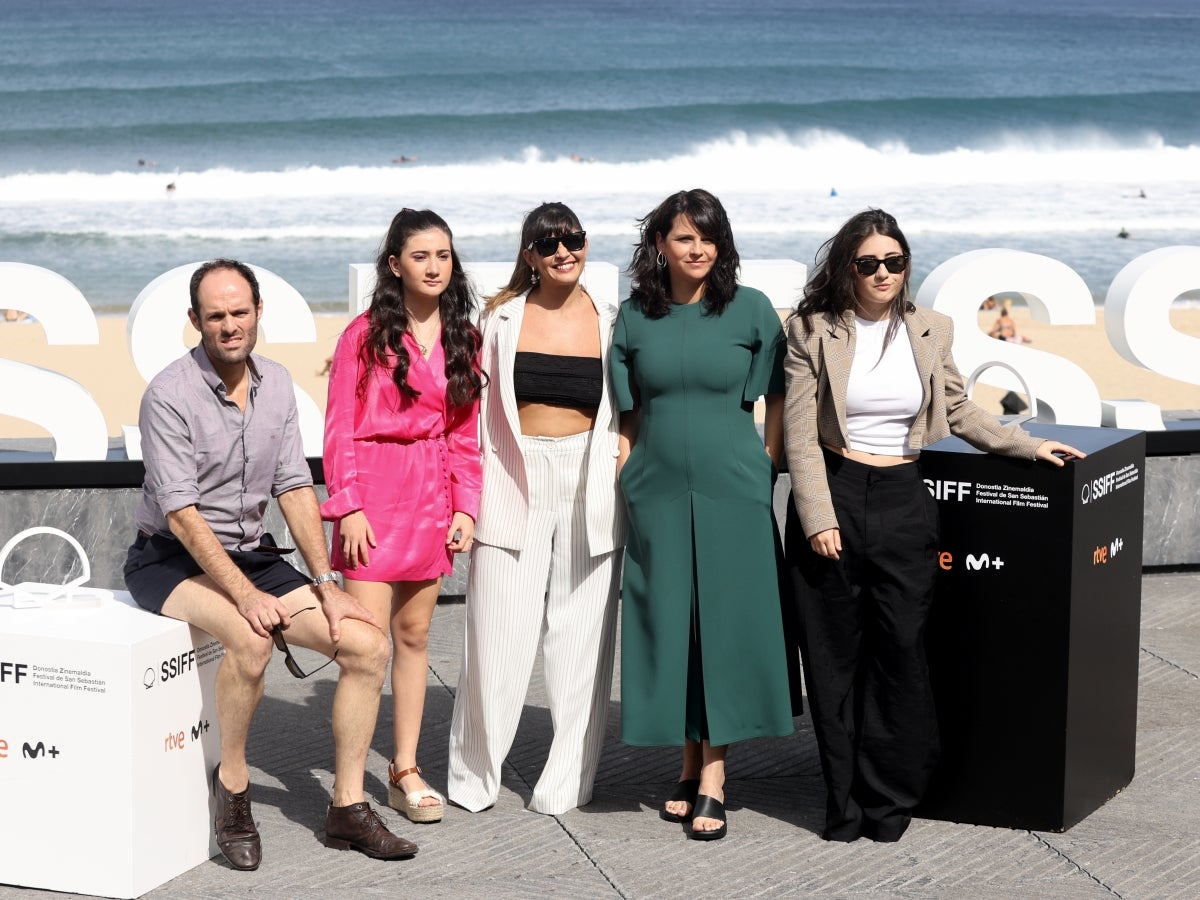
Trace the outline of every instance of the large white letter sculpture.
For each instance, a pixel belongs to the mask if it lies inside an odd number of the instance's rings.
[[[0,413],[34,423],[47,430],[54,439],[54,460],[104,460],[108,451],[107,428],[103,414],[89,392],[74,380],[56,372],[6,359],[0,359]],[[99,332],[95,316],[83,295],[71,282],[56,273],[41,267],[22,263],[4,262],[0,264],[0,296],[5,297],[5,305],[28,313],[38,320],[44,330],[46,342],[52,345],[95,345],[99,343]]]
[[[1184,292],[1200,288],[1200,247],[1176,246],[1151,251],[1133,260],[1118,273],[1108,291],[1105,304],[1105,327],[1110,343],[1129,362],[1170,378],[1200,386],[1200,339],[1183,333],[1171,327],[1169,312],[1174,299]]]
[[[807,268],[804,264],[788,259],[744,260],[741,265],[741,273],[740,282],[761,291],[768,296],[776,310],[788,311],[795,307],[807,280]]]
[[[1080,276],[1060,261],[1032,253],[1001,249],[985,249],[963,253],[935,268],[921,286],[915,302],[949,315],[955,322],[954,358],[965,377],[1000,361],[1023,374],[1038,402],[1038,420],[1063,424],[1094,426],[1101,425],[1101,401],[1095,384],[1083,369],[1064,358],[1017,344],[1005,343],[988,337],[978,327],[978,310],[988,295],[1015,290],[1023,295],[1034,319],[1052,324],[1095,324],[1095,310],[1091,294]],[[996,367],[978,375],[981,382],[1011,390],[1021,390],[1020,382],[1006,369]]]
[[[1011,290],[1023,294],[1035,319],[1051,324],[1095,324],[1095,306],[1083,280],[1065,264],[1040,255],[1003,249],[984,249],[959,255],[937,267],[921,285],[915,302],[948,314],[956,322],[954,356],[964,375],[1005,389],[1022,390],[1019,372],[1038,401],[1039,420],[1067,424],[1162,429],[1158,406],[1138,400],[1101,400],[1093,380],[1079,366],[1054,354],[989,338],[978,328],[978,310],[986,296]],[[1114,279],[1106,299],[1105,329],[1112,346],[1131,363],[1178,381],[1200,386],[1200,339],[1172,328],[1168,314],[1175,297],[1200,285],[1200,247],[1167,247],[1132,260]],[[86,388],[59,373],[0,358],[0,413],[38,424],[54,436],[56,460],[104,460],[107,455],[107,428],[102,414]],[[29,312],[41,322],[49,345],[98,344],[96,317],[81,293],[63,277],[37,266],[0,261],[0,294],[5,305]],[[147,381],[187,349],[182,341],[188,305],[188,282],[198,263],[178,267],[154,279],[135,299],[127,323],[130,352],[138,371]],[[273,341],[313,343],[317,337],[312,312],[298,292],[276,274],[256,267],[264,299],[263,330]],[[756,260],[743,263],[743,281],[766,292],[778,310],[792,307],[805,281],[806,267],[791,260]],[[296,389],[304,451],[311,457],[322,455],[323,419],[313,398]],[[589,263],[585,275],[590,292],[599,302],[618,303],[618,269],[608,262]],[[485,262],[466,267],[482,299],[508,281],[511,263]],[[355,316],[368,306],[375,276],[371,265],[350,265],[349,314]],[[141,459],[137,426],[124,426],[128,457]]]
[[[133,303],[127,322],[127,330],[132,358],[140,374],[148,382],[171,362],[188,350],[181,339],[190,304],[189,285],[192,274],[202,263],[198,262],[177,267],[157,277],[141,291]],[[259,281],[263,304],[262,330],[275,342],[313,343],[316,339],[316,328],[310,307],[298,292],[283,279],[268,270],[251,266]],[[307,393],[296,386],[299,422],[305,455],[316,458],[322,456],[323,418],[317,405]],[[140,439],[136,426],[124,426],[128,458],[141,460]]]
[[[1200,247],[1176,246],[1154,250],[1135,259],[1125,266],[1110,285],[1105,301],[1105,329],[1110,343],[1123,358],[1136,365],[1177,380],[1200,385],[1200,339],[1182,333],[1171,326],[1169,312],[1173,300],[1183,292],[1200,287]],[[1160,430],[1164,428],[1159,406],[1141,399],[1104,400],[1103,425]]]

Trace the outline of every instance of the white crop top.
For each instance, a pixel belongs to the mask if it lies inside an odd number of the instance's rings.
[[[881,359],[881,352],[890,320],[870,321],[856,316],[856,347],[847,387],[846,416],[850,448],[876,454],[894,456],[909,455],[917,451],[907,446],[907,437],[923,400],[923,392],[907,329],[901,323]]]

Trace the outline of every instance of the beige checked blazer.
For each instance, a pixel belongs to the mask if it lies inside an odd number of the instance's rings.
[[[516,551],[524,547],[528,513],[528,480],[520,442],[520,425],[513,381],[513,367],[527,297],[514,298],[480,319],[483,338],[480,364],[488,379],[480,401],[479,425],[483,475],[480,509],[474,532],[475,541]],[[584,500],[589,554],[595,557],[624,545],[625,527],[624,504],[617,498],[616,461],[618,450],[618,418],[609,378],[609,350],[616,319],[616,309],[604,302],[594,301],[598,312],[600,345],[603,364],[603,391],[587,453],[585,496]]]
[[[831,501],[821,444],[837,449],[848,447],[845,405],[848,379],[855,352],[855,320],[850,310],[833,326],[821,316],[812,318],[813,332],[806,333],[802,319],[794,316],[787,325],[787,353],[785,361],[786,395],[784,413],[785,445],[794,498],[806,538],[839,525]],[[953,434],[981,450],[1032,459],[1041,442],[1016,425],[1001,426],[997,419],[966,398],[964,381],[952,358],[953,322],[945,315],[912,305],[904,318],[922,385],[923,401],[908,435],[908,446],[921,448]]]

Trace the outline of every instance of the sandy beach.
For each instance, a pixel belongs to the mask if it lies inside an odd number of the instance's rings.
[[[125,317],[100,317],[100,344],[93,346],[47,346],[41,325],[0,323],[0,357],[60,372],[87,388],[104,413],[110,435],[120,435],[122,425],[136,424],[139,401],[145,384],[129,356]],[[1160,376],[1125,361],[1109,344],[1103,326],[1103,311],[1098,311],[1096,324],[1089,326],[1053,326],[1033,320],[1025,307],[1012,310],[1018,333],[1030,338],[1033,348],[1057,354],[1078,364],[1093,377],[1103,398],[1138,398],[1159,404],[1164,410],[1200,409],[1200,387]],[[312,396],[323,410],[328,380],[318,373],[326,357],[330,355],[347,320],[346,315],[316,315],[317,341],[309,344],[271,343],[261,337],[257,351],[287,366],[298,385]],[[32,438],[48,436],[44,430],[33,424],[0,414],[0,438]],[[1200,338],[1200,308],[1172,308],[1171,323],[1178,330]],[[991,411],[1000,413],[999,398],[1005,392],[981,384],[975,399]],[[180,325],[185,344],[195,345],[196,334],[185,322]],[[993,312],[980,312],[980,329],[986,332],[994,320]]]
[[[1192,385],[1157,374],[1126,361],[1110,344],[1105,331],[1103,309],[1098,309],[1094,325],[1052,325],[1034,320],[1027,307],[1015,307],[1012,312],[1018,334],[1029,339],[1029,347],[1058,355],[1075,363],[1088,373],[1097,386],[1102,399],[1139,399],[1156,403],[1164,410],[1200,410],[1200,385]],[[1177,306],[1170,311],[1171,327],[1186,334],[1200,338],[1200,309]],[[974,399],[989,410],[1000,413],[1000,397],[1006,391],[979,384]],[[980,311],[978,319],[981,331],[986,333],[996,321],[995,311]]]

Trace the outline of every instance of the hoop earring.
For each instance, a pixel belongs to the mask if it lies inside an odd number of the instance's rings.
[[[666,259],[663,253],[659,251],[656,258],[656,265],[660,268],[664,268],[666,265]]]

